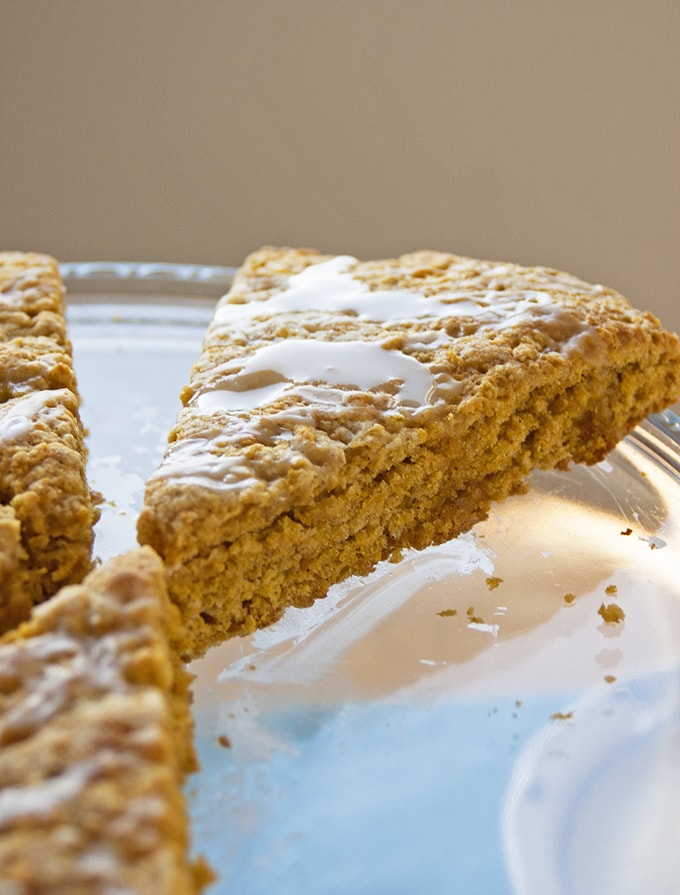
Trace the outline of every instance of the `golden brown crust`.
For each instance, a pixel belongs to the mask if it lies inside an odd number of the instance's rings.
[[[36,609],[29,620],[0,640],[0,879],[24,892],[103,893],[114,891],[196,893],[206,878],[203,864],[194,867],[187,861],[188,829],[182,786],[186,773],[195,767],[187,675],[168,646],[169,633],[178,626],[177,611],[168,601],[161,562],[150,549],[137,549],[92,572],[83,585],[70,586]]]
[[[20,549],[15,553],[16,567],[12,582],[0,590],[0,632],[26,616],[30,606],[48,597],[64,584],[81,580],[91,566],[92,530],[97,514],[85,474],[86,454],[83,429],[79,413],[79,398],[65,322],[64,290],[55,259],[35,253],[0,252],[0,503],[19,525]]]

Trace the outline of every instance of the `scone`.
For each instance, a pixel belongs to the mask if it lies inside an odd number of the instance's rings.
[[[478,260],[425,250],[391,260],[369,262],[307,250],[264,248],[247,258],[229,293],[219,301],[163,460],[148,482],[138,526],[139,542],[153,546],[166,562],[171,597],[182,610],[183,624],[179,650],[192,657],[224,638],[274,622],[288,605],[305,606],[348,575],[366,573],[379,561],[406,547],[422,548],[458,535],[485,517],[492,503],[525,488],[532,469],[598,462],[642,419],[680,397],[680,342],[650,314],[637,311],[620,294],[559,271]]]
[[[57,895],[104,895],[112,892],[194,895],[211,876],[202,864],[189,862],[187,814],[181,787],[194,762],[187,675],[167,644],[178,623],[178,612],[167,599],[162,564],[149,548],[138,548],[90,573],[83,585],[71,585],[34,610],[30,619],[0,641],[0,890],[17,894],[47,892]]]
[[[0,252],[0,527],[0,595],[0,632],[26,618],[32,605],[55,593],[62,585],[79,581],[91,567],[92,528],[98,514],[85,476],[86,454],[70,345],[66,332],[64,290],[56,261],[48,256],[28,253]]]

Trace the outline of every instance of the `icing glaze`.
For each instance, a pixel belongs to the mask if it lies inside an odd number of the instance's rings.
[[[537,268],[518,278],[513,265],[485,265],[463,258],[456,266],[461,279],[449,288],[429,293],[408,289],[373,289],[352,275],[357,260],[344,254],[312,265],[288,279],[287,287],[264,300],[243,301],[248,289],[247,282],[239,284],[219,302],[210,332],[228,331],[234,339],[247,345],[252,336],[246,324],[255,318],[300,313],[323,334],[324,319],[340,314],[384,327],[385,342],[286,337],[266,343],[255,350],[211,369],[188,403],[187,411],[205,418],[205,430],[200,434],[171,444],[154,478],[180,479],[184,483],[229,490],[266,487],[266,481],[309,461],[332,477],[338,461],[330,444],[317,445],[312,459],[307,444],[294,434],[300,426],[318,427],[319,418],[342,417],[368,404],[385,418],[394,413],[414,419],[427,407],[447,412],[464,387],[452,377],[446,353],[471,350],[475,339],[493,338],[505,330],[524,327],[547,334],[547,350],[569,356],[578,352],[594,363],[603,355],[603,343],[596,330],[568,308],[556,302],[551,290],[597,294],[602,290],[561,272]],[[246,449],[255,443],[283,450],[266,453],[267,469],[261,469]],[[452,317],[466,318],[462,336],[450,336],[442,324]]]
[[[220,454],[219,450],[225,446],[217,437],[186,439],[171,445],[161,464],[153,474],[151,479],[181,479],[183,485],[216,488],[223,490],[242,489],[249,486],[257,486],[258,480],[253,469],[249,467],[245,461],[232,454]],[[295,465],[295,460],[292,455],[289,459],[289,467]]]
[[[0,660],[0,681],[16,675],[22,680],[31,680],[30,692],[18,703],[6,711],[0,721],[0,743],[13,740],[19,730],[23,735],[38,728],[70,704],[75,687],[87,687],[92,690],[124,692],[131,689],[121,676],[118,657],[124,644],[122,640],[129,638],[129,633],[104,635],[100,640],[81,640],[63,633],[53,632],[47,635],[34,637],[22,642],[16,650],[4,652]]]
[[[118,595],[109,595],[100,590],[91,615],[94,626],[114,616],[120,619],[120,626],[88,637],[80,630],[79,619],[74,619],[70,596],[56,595],[45,610],[50,618],[43,632],[5,643],[0,651],[0,689],[3,694],[3,710],[0,716],[0,748],[8,749],[40,733],[44,726],[55,720],[67,720],[90,702],[130,697],[130,709],[145,718],[142,736],[152,743],[159,735],[159,725],[164,713],[162,694],[151,685],[141,685],[128,677],[130,658],[153,643],[154,629],[143,621],[144,597],[122,602]],[[148,762],[143,741],[137,731],[130,737],[120,728],[110,746],[81,759],[74,759],[52,776],[19,785],[5,785],[0,792],[0,828],[46,817],[77,799],[93,778],[99,778]],[[102,720],[101,736],[107,735],[107,717]]]
[[[5,787],[0,793],[0,829],[17,823],[48,816],[57,808],[77,798],[97,772],[97,761],[78,762],[55,777],[41,780],[33,785],[11,787]]]
[[[0,288],[0,306],[4,305],[11,308],[16,307],[22,307],[30,290],[39,286],[41,277],[45,272],[44,268],[37,266],[30,266],[18,270],[15,277],[5,282]]]
[[[479,332],[498,332],[523,325],[549,334],[551,350],[567,357],[580,354],[590,362],[597,364],[605,358],[605,344],[596,327],[587,323],[577,316],[568,308],[551,303],[529,309],[523,309],[482,327]]]
[[[360,319],[384,323],[417,320],[427,317],[470,317],[489,323],[554,303],[549,290],[557,287],[562,291],[601,291],[602,287],[591,287],[574,277],[549,270],[537,269],[521,288],[506,288],[501,278],[511,274],[511,266],[495,265],[444,290],[430,295],[414,289],[371,289],[368,284],[353,276],[351,269],[357,265],[357,259],[346,254],[310,265],[289,279],[286,289],[274,294],[266,300],[239,301],[243,294],[237,288],[219,302],[214,319],[215,326],[273,314],[321,312],[354,316]]]
[[[350,256],[337,256],[332,259],[311,265],[298,274],[291,277],[285,290],[274,295],[266,302],[250,302],[238,304],[227,301],[223,302],[218,309],[215,318],[217,322],[254,317],[261,314],[320,311],[342,313],[377,322],[386,322],[392,320],[418,318],[442,313],[443,303],[412,290],[399,289],[371,291],[368,285],[353,277],[349,269],[356,264],[356,259]],[[456,311],[461,314],[474,314],[480,310],[476,303],[460,298]]]
[[[31,383],[38,379],[47,375],[59,365],[70,363],[70,359],[63,350],[44,352],[37,356],[16,360],[12,369],[3,371],[5,381],[11,384],[14,393],[24,393],[31,389]]]
[[[16,441],[28,434],[35,426],[37,420],[47,422],[63,413],[63,405],[73,402],[73,394],[67,389],[55,389],[32,392],[8,401],[0,406],[0,443]]]
[[[295,384],[321,383],[314,391],[315,400],[326,403],[337,400],[336,390],[324,396],[324,385],[370,390],[394,384],[399,402],[415,408],[432,402],[434,383],[427,367],[405,353],[385,349],[375,342],[345,341],[332,342],[308,339],[289,339],[263,346],[243,362],[239,361],[232,373],[228,366],[215,371],[223,376],[218,387],[199,392],[195,398],[196,407],[205,411],[216,409],[231,410],[256,408],[272,402],[286,393],[295,391]]]

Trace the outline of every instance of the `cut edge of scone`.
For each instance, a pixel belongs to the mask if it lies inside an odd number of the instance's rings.
[[[93,570],[81,585],[70,585],[32,611],[30,619],[0,639],[0,878],[35,891],[67,891],[75,893],[110,890],[193,895],[213,878],[203,859],[189,860],[189,826],[183,786],[188,773],[196,769],[190,708],[190,677],[169,645],[179,624],[177,609],[167,598],[162,562],[150,548],[136,548]],[[35,861],[37,840],[41,856]]]

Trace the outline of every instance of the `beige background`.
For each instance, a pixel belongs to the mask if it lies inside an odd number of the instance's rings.
[[[0,0],[0,246],[46,250],[65,260],[136,260],[231,264],[262,243],[313,245],[327,251],[376,257],[427,246],[491,258],[553,265],[616,287],[680,331],[680,173],[680,3],[676,0],[410,0],[114,0]]]

